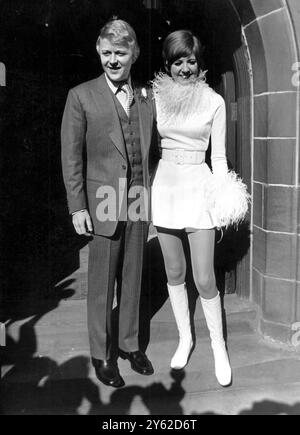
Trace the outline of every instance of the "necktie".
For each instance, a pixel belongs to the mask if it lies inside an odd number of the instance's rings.
[[[130,107],[134,98],[132,90],[128,83],[129,82],[125,82],[119,86],[119,89],[125,92],[126,96],[125,106],[124,108],[126,113],[129,118],[130,114]]]

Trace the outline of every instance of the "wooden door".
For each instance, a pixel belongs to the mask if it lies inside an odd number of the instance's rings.
[[[222,95],[226,103],[227,125],[226,148],[227,160],[229,169],[236,169],[237,163],[237,122],[238,116],[237,112],[236,89],[236,83],[233,71],[228,71],[222,75],[222,81],[217,91]],[[232,257],[232,233],[231,229],[217,235],[220,241],[216,245],[216,272],[219,286],[226,293],[236,293],[236,265]]]
[[[222,76],[222,81],[217,91],[225,98],[227,113],[227,130],[226,147],[228,164],[229,168],[235,170],[238,174],[248,186],[248,190],[251,194],[251,137],[252,133],[251,126],[251,88],[250,84],[251,70],[247,58],[244,46],[241,46],[234,54],[232,71],[225,72]],[[238,228],[231,228],[224,232],[223,240],[216,246],[216,264],[219,270],[215,270],[219,275],[219,281],[225,293],[237,293],[241,296],[246,297],[250,297],[251,286],[250,283],[250,253],[251,231],[250,232],[251,219],[250,206],[247,218]]]

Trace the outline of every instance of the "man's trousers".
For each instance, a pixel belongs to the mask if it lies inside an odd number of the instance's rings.
[[[134,222],[128,221],[119,223],[115,236],[107,237],[95,235],[89,244],[88,285],[87,307],[88,321],[88,326],[91,354],[93,358],[105,360],[111,358],[112,326],[112,311],[116,279],[118,274],[120,292],[119,309],[119,330],[118,345],[121,350],[128,352],[139,350],[138,336],[139,330],[139,312],[144,248],[148,230],[148,223],[141,221]]]

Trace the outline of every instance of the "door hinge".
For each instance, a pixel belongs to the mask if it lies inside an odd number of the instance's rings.
[[[237,115],[238,117],[237,110],[237,102],[235,101],[231,103],[230,102],[231,114],[231,121],[237,121]]]
[[[0,86],[6,86],[6,67],[4,63],[0,62]]]
[[[0,346],[6,346],[6,330],[5,325],[4,323],[0,323]]]
[[[237,102],[231,102],[231,121],[237,121],[238,119],[238,106]]]

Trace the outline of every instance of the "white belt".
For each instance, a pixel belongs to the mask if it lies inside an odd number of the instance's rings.
[[[171,161],[177,164],[184,164],[199,165],[205,162],[205,151],[193,151],[181,149],[169,149],[163,148],[162,151],[162,159],[167,161]]]

